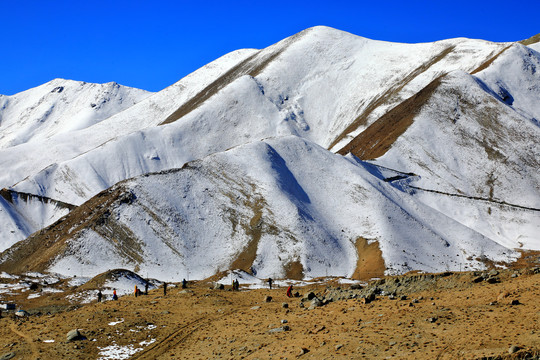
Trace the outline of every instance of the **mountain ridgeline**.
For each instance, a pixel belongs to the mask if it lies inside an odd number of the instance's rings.
[[[0,166],[0,187],[5,188],[0,199],[0,272],[51,271],[68,275],[100,273],[108,269],[123,267],[163,280],[201,279],[229,269],[241,269],[261,278],[310,278],[329,275],[365,279],[415,270],[430,271],[481,269],[490,264],[506,264],[517,260],[525,250],[540,250],[540,71],[539,37],[519,43],[499,43],[461,38],[421,44],[402,44],[371,40],[327,27],[313,27],[262,50],[246,49],[229,53],[155,94],[114,84],[88,84],[59,79],[10,97],[0,97]]]

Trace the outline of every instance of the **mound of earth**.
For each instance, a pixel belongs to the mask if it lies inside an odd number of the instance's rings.
[[[4,311],[0,324],[0,357],[14,354],[14,358],[69,359],[101,358],[164,359],[229,359],[322,358],[345,359],[355,358],[378,359],[539,359],[540,267],[530,267],[519,269],[496,269],[478,272],[424,274],[414,273],[375,280],[363,285],[346,283],[344,279],[320,279],[299,287],[295,281],[279,280],[272,290],[265,288],[248,290],[242,285],[239,291],[232,291],[229,284],[222,290],[209,289],[207,281],[190,282],[187,289],[171,286],[166,296],[160,289],[151,290],[147,296],[122,296],[119,300],[73,306],[56,313],[31,315],[29,319],[16,319]],[[94,285],[104,283],[117,274],[121,278],[131,274],[119,270],[90,280]],[[66,342],[66,334],[77,328],[85,340]],[[301,297],[287,298],[285,289],[291,283]],[[48,301],[43,295],[40,301]]]

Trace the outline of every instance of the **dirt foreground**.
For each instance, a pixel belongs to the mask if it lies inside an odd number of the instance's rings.
[[[208,282],[189,283],[188,289],[170,286],[165,297],[161,288],[139,297],[123,296],[117,301],[94,302],[86,305],[50,305],[25,320],[16,318],[4,310],[0,323],[0,359],[297,359],[540,359],[540,268],[518,270],[504,270],[469,273],[413,274],[377,280],[359,290],[333,280],[294,289],[301,297],[287,299],[284,288],[231,291],[211,289]],[[66,333],[77,328],[85,340],[66,341]],[[41,303],[25,304],[35,308],[51,301],[42,296]],[[317,299],[303,298],[312,291]]]

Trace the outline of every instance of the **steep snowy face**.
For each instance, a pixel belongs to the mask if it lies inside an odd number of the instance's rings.
[[[0,240],[0,251],[5,250],[17,242],[26,238],[31,234],[51,224],[63,216],[68,214],[73,207],[67,204],[61,203],[53,200],[32,195],[19,193],[4,189],[0,191],[0,227],[2,230]]]
[[[529,119],[540,126],[540,53],[520,44],[514,44],[507,50],[494,60],[494,61],[489,67],[475,75],[491,90],[498,99],[516,111],[525,118]]]
[[[60,79],[56,79],[37,87],[11,96],[0,97],[0,148],[5,148],[25,143],[30,141],[45,139],[58,134],[86,128],[128,108],[152,94],[143,90],[122,86],[116,83],[96,84]]]
[[[413,103],[403,108],[397,108],[387,114],[358,137],[356,146],[346,150],[366,159],[373,159],[374,164],[416,175],[408,188],[419,200],[508,247],[540,248],[538,215],[540,210],[540,161],[538,157],[540,146],[537,140],[540,136],[540,126],[527,115],[536,109],[527,107],[527,102],[519,109],[512,108],[499,94],[500,87],[490,88],[476,77],[458,71],[443,78],[425,94],[413,99]],[[516,99],[528,100],[528,93],[521,96],[522,88],[516,86],[512,91]],[[383,142],[389,142],[384,153],[372,153]],[[388,135],[398,130],[403,133],[395,136],[389,141]],[[525,75],[515,74],[517,79]],[[519,67],[526,73],[528,68]]]
[[[470,256],[480,253],[488,259],[507,261],[513,258],[513,252],[422,204],[415,202],[413,197],[385,182],[377,168],[364,162],[339,156],[303,139],[293,136],[256,142],[189,163],[181,169],[138,177],[121,183],[95,197],[49,229],[17,244],[2,255],[2,269],[24,267],[32,256],[32,266],[66,274],[84,270],[85,274],[97,274],[109,268],[121,266],[146,273],[153,277],[170,280],[186,277],[199,279],[233,267],[248,270],[260,277],[282,277],[297,278],[327,275],[358,276],[399,272],[415,269],[430,271],[465,268],[478,268],[484,266]],[[362,268],[363,260],[371,256],[379,257],[379,268]],[[46,243],[49,249],[37,257],[27,250]],[[370,246],[378,250],[366,252]]]

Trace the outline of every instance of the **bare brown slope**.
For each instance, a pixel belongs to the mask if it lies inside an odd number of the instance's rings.
[[[181,106],[164,120],[160,125],[171,123],[183,117],[195,109],[230,83],[242,76],[247,75],[254,77],[260,73],[275,59],[281,54],[293,43],[306,34],[311,29],[308,29],[286,39],[282,47],[275,52],[262,56],[260,51],[249,57],[232,68],[206,87],[196,95]]]
[[[115,187],[111,190],[105,190],[71,212],[50,226],[35,233],[26,239],[17,243],[0,254],[0,271],[5,271],[9,273],[19,273],[27,271],[45,271],[54,259],[68,250],[67,242],[77,236],[78,232],[87,228],[91,229],[112,240],[111,242],[119,252],[136,262],[141,260],[137,253],[138,247],[130,231],[114,224],[112,219],[108,218],[110,205],[115,201],[128,202],[132,200],[129,193],[125,192],[122,187]],[[111,229],[115,235],[105,233],[105,228]],[[107,226],[100,226],[106,224]]]
[[[413,122],[415,116],[429,99],[440,84],[442,76],[433,81],[418,93],[403,102],[391,110],[371,125],[340,150],[337,152],[342,155],[351,153],[363,160],[375,159],[383,155],[387,152],[398,137],[402,135]]]
[[[454,50],[455,46],[450,46],[445,49],[435,56],[414,70],[400,81],[393,86],[386,92],[369,104],[362,113],[333,141],[329,147],[329,149],[333,148],[338,143],[346,136],[357,129],[361,126],[366,124],[370,115],[374,110],[388,102],[395,96],[410,82],[418,76],[443,59]]]
[[[520,41],[518,42],[526,46],[534,44],[540,42],[540,33],[539,33],[525,40]]]

